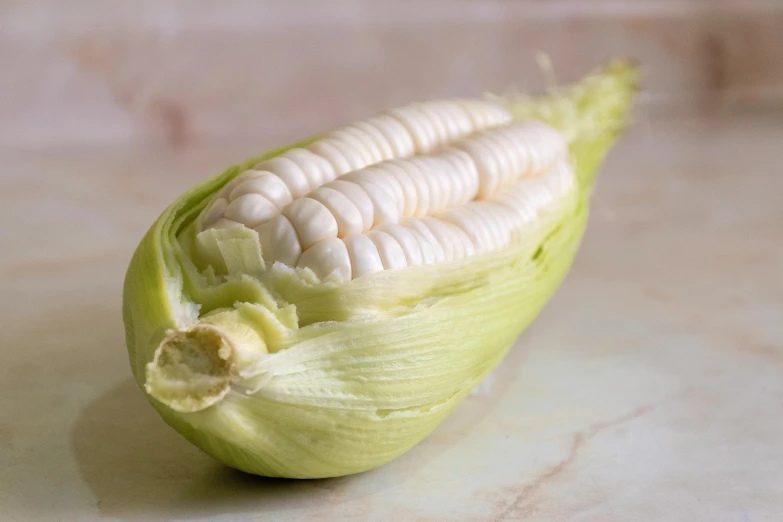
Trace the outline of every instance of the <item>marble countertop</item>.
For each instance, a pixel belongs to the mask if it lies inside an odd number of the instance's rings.
[[[573,270],[558,293],[493,374],[431,436],[407,454],[380,469],[356,476],[318,481],[288,481],[257,478],[229,470],[193,448],[160,420],[130,377],[120,313],[122,278],[134,246],[165,204],[197,180],[272,144],[193,145],[174,151],[165,148],[28,151],[0,151],[0,445],[0,521],[169,520],[541,521],[669,521],[754,522],[783,520],[783,174],[783,117],[734,117],[639,122],[607,161],[595,197],[589,230]]]

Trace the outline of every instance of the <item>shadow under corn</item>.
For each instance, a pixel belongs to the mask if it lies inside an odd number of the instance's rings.
[[[305,496],[309,505],[315,502],[327,505],[335,500],[343,483],[350,481],[351,477],[313,481],[274,479],[245,474],[222,465],[193,446],[162,421],[133,380],[129,379],[97,399],[84,410],[73,430],[71,442],[82,476],[97,498],[100,511],[107,516],[136,519],[164,515],[173,518],[187,516],[205,517],[228,513],[275,511],[297,505]]]
[[[247,474],[228,468],[200,451],[163,422],[133,380],[129,379],[99,397],[83,411],[72,432],[71,444],[82,476],[97,498],[101,513],[112,517],[135,520],[164,516],[168,518],[191,517],[205,518],[227,514],[258,513],[277,513],[276,519],[288,519],[305,511],[326,517],[346,515],[355,511],[370,515],[373,508],[369,497],[388,489],[402,487],[440,455],[451,450],[490,414],[495,397],[504,394],[517,375],[525,356],[525,347],[515,346],[497,369],[456,410],[434,433],[403,456],[375,470],[353,476],[316,480],[292,480],[261,477]]]

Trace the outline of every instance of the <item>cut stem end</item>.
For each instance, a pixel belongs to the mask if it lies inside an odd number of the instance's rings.
[[[175,410],[182,412],[193,412],[202,410],[220,401],[230,392],[232,379],[236,373],[234,365],[234,350],[231,344],[218,328],[210,325],[196,325],[184,330],[168,332],[157,349],[153,361],[147,365],[145,389],[151,396]]]

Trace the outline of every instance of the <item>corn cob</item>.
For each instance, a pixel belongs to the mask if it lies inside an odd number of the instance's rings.
[[[165,420],[203,450],[231,466],[256,474],[305,478],[343,475],[371,469],[401,454],[427,435],[501,358],[524,326],[533,318],[568,270],[586,219],[587,199],[595,170],[621,128],[635,83],[635,68],[619,61],[571,88],[537,99],[515,96],[430,102],[394,109],[248,161],[185,193],[160,217],[139,246],[126,276],[124,306],[127,342],[134,375]]]

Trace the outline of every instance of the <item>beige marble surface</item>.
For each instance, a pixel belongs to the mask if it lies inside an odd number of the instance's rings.
[[[328,480],[294,482],[256,478],[228,470],[190,446],[157,417],[131,379],[123,343],[120,289],[125,268],[135,244],[163,206],[197,180],[272,143],[186,148],[181,150],[116,148],[0,153],[0,521],[150,520],[280,521],[345,520],[650,522],[654,521],[771,522],[783,519],[783,177],[783,118],[735,117],[713,120],[642,121],[616,148],[602,173],[584,246],[566,283],[498,369],[424,443],[385,467],[357,476]]]

